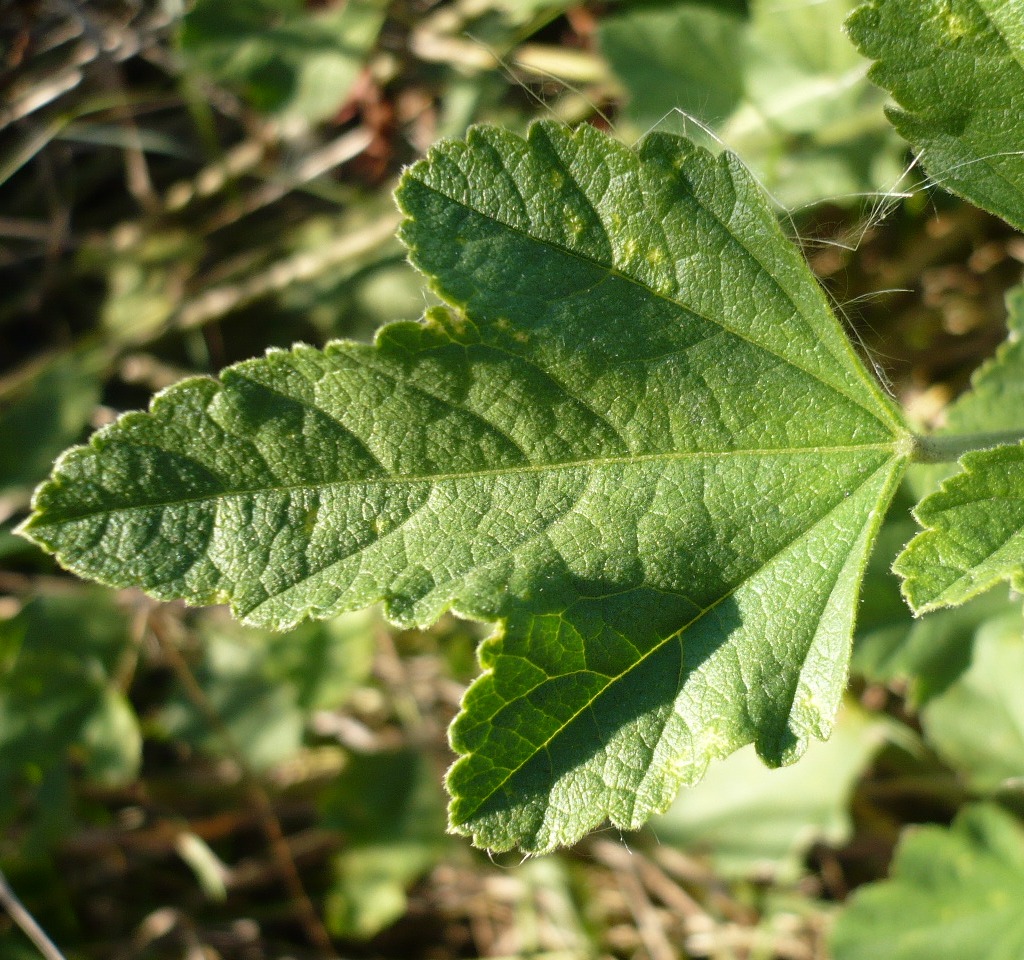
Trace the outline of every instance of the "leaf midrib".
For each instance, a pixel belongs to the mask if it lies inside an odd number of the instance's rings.
[[[818,447],[768,448],[744,448],[729,450],[695,451],[674,451],[587,459],[546,464],[526,464],[470,471],[419,475],[387,475],[291,484],[281,484],[230,490],[194,496],[98,508],[64,516],[51,522],[29,522],[25,528],[29,532],[98,516],[164,508],[204,502],[299,491],[361,486],[431,484],[498,477],[589,469],[596,470],[615,466],[648,463],[722,458],[734,456],[752,457],[826,455],[848,453],[895,452],[897,441],[888,443],[853,444]],[[147,446],[162,453],[181,455],[153,445],[133,444],[133,447]]]

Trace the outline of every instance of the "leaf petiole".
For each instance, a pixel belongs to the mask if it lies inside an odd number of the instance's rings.
[[[1024,440],[1024,430],[1009,430],[940,436],[913,436],[913,451],[911,457],[913,462],[930,464],[954,462],[967,452],[988,449],[999,446],[1018,443]]]

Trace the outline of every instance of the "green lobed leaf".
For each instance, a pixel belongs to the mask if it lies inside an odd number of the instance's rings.
[[[873,80],[891,93],[901,108],[889,111],[893,124],[924,156],[925,165],[932,179],[943,187],[1000,216],[1019,229],[1024,229],[1024,160],[1019,133],[1019,108],[1024,99],[1024,6],[1014,0],[870,0],[848,20],[848,33],[864,54],[877,61],[869,73]]]
[[[190,380],[157,396],[148,414],[129,414],[61,458],[22,531],[82,575],[196,603],[227,602],[247,621],[279,627],[382,600],[390,617],[402,623],[431,623],[446,609],[502,624],[480,653],[485,673],[469,690],[451,741],[462,757],[449,774],[452,826],[490,847],[542,850],[573,841],[605,818],[630,829],[670,803],[681,782],[697,780],[709,761],[751,741],[771,765],[797,758],[810,736],[826,737],[844,685],[857,588],[871,541],[911,448],[898,414],[859,362],[804,261],[782,234],[769,204],[735,156],[714,157],[681,138],[655,134],[631,151],[588,126],[572,131],[542,122],[524,139],[490,127],[438,147],[406,173],[398,193],[411,259],[453,309],[432,309],[423,323],[386,326],[372,347],[339,341],[321,351],[300,347],[228,368],[218,380]]]
[[[835,927],[831,944],[836,960],[1017,960],[1024,952],[1024,915],[1019,908],[1024,896],[1024,831],[1018,821],[994,805],[965,807],[949,829],[931,826],[908,830],[897,851],[890,879],[858,889]]]
[[[961,604],[1005,579],[1017,590],[1024,591],[1024,443],[968,453],[959,460],[963,470],[946,481],[938,491],[923,500],[914,512],[924,530],[911,541],[897,559],[893,570],[904,578],[903,593],[918,614],[940,607]]]

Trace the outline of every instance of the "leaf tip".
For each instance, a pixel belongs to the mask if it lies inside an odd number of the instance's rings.
[[[19,537],[44,549],[46,549],[44,544],[40,541],[34,533],[32,528],[37,519],[37,513],[33,510],[24,520],[15,527],[12,532]]]

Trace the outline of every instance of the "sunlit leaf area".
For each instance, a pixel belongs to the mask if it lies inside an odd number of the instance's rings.
[[[1024,11],[997,0],[0,0],[0,960],[1018,960],[1024,953],[1024,254]]]

